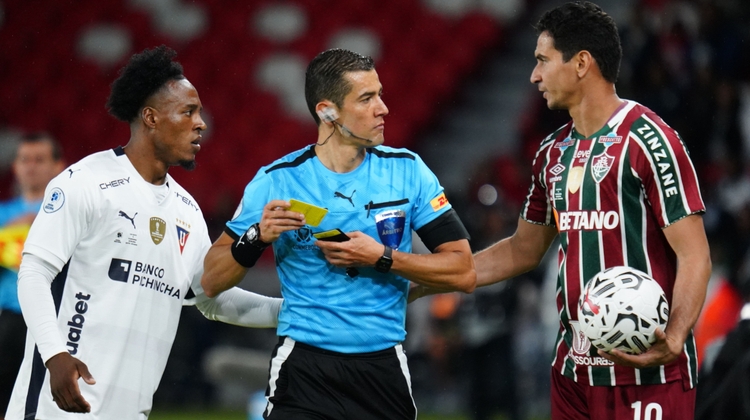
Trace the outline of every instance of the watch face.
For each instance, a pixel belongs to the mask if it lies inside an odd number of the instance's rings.
[[[393,262],[394,261],[390,258],[383,256],[376,262],[375,266],[375,270],[384,273],[388,272]]]
[[[258,239],[258,226],[256,225],[252,225],[248,230],[246,233],[246,238],[247,236],[248,241],[252,242]]]

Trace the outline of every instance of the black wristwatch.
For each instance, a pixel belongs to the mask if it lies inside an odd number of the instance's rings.
[[[248,244],[258,248],[263,249],[267,248],[270,244],[265,242],[260,239],[260,230],[259,223],[255,223],[249,227],[245,234],[245,240]]]
[[[393,263],[392,255],[393,249],[387,246],[384,246],[384,253],[378,260],[375,264],[374,269],[379,272],[386,273],[390,270]]]

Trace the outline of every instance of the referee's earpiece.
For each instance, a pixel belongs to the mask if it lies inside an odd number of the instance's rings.
[[[330,107],[325,107],[317,111],[317,114],[321,120],[321,121],[333,123],[334,125],[338,125],[345,136],[352,137],[372,143],[373,140],[355,135],[346,127],[336,121],[339,117],[338,113],[334,108]],[[322,146],[326,143],[328,139],[327,139],[321,144],[317,144]],[[334,133],[332,131],[331,135]]]
[[[319,118],[323,121],[332,123],[339,118],[337,111],[331,107],[325,107],[317,111]]]

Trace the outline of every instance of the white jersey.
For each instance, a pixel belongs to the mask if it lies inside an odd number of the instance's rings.
[[[57,325],[65,350],[86,363],[97,384],[88,385],[79,379],[81,393],[91,406],[91,414],[75,414],[62,412],[52,400],[48,374],[43,363],[60,349],[38,348],[28,333],[25,359],[18,376],[6,419],[145,419],[150,413],[153,395],[162,376],[177,329],[182,305],[194,293],[203,296],[200,284],[204,256],[211,244],[202,214],[194,199],[168,175],[165,193],[162,197],[140,176],[121,148],[93,154],[74,164],[50,182],[46,190],[45,200],[26,241],[24,254],[32,254],[52,263],[60,272],[52,284],[52,294],[57,310]]]

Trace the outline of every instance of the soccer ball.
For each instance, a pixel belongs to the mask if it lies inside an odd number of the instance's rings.
[[[669,306],[661,285],[646,273],[630,267],[617,266],[607,269],[594,276],[585,287],[579,301],[578,310],[578,318],[581,330],[594,346],[607,352],[615,348],[630,354],[639,354],[644,352],[656,341],[655,328],[665,329],[669,315]]]

